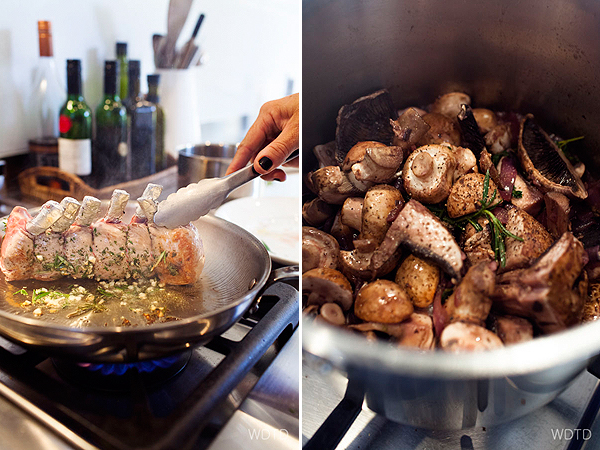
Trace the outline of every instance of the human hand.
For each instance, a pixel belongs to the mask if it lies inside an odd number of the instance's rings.
[[[254,169],[266,180],[284,181],[286,178],[285,171],[276,168],[281,165],[291,153],[299,148],[299,94],[294,94],[283,98],[265,103],[261,108],[257,118],[238,147],[237,151],[225,174],[229,174],[246,166],[249,161],[253,161]],[[298,158],[295,158],[290,165],[298,165]]]

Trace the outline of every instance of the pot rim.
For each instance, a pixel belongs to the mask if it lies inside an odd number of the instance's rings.
[[[315,323],[305,317],[302,326],[303,350],[329,362],[337,368],[344,369],[360,367],[375,371],[407,376],[431,377],[449,379],[459,379],[493,378],[529,374],[572,362],[586,360],[600,352],[600,320],[579,325],[555,334],[535,338],[530,341],[483,352],[448,353],[441,350],[421,351],[409,348],[395,347],[381,340],[373,342],[368,341],[362,336],[331,325]]]

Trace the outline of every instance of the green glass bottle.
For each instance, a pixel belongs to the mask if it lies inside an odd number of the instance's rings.
[[[117,72],[118,67],[116,61],[105,61],[104,78],[104,95],[102,103],[97,107],[95,115],[96,129],[93,150],[93,176],[96,186],[101,187],[126,181],[128,148],[127,143],[127,117],[126,110],[117,94]]]
[[[131,175],[132,179],[138,179],[155,173],[156,131],[156,106],[148,101],[142,98],[140,90],[140,77],[141,65],[139,60],[130,60],[128,68],[129,86],[129,95],[124,103],[127,109],[128,123],[128,143],[130,152],[131,170]]]
[[[119,67],[119,86],[118,93],[121,100],[124,100],[128,95],[128,70],[127,47],[127,43],[117,42],[116,45],[116,51],[117,59]]]
[[[159,103],[159,99],[158,88],[160,80],[160,75],[157,74],[147,75],[148,89],[148,93],[145,99],[156,106],[156,152],[155,159],[156,171],[158,172],[164,169],[166,165],[165,151],[164,146],[164,112]]]
[[[91,140],[92,136],[92,114],[82,95],[81,70],[80,60],[67,60],[67,101],[60,111],[59,118],[59,130],[60,134],[58,142],[59,158],[59,166],[61,170],[81,176],[87,176],[91,174],[92,164]]]

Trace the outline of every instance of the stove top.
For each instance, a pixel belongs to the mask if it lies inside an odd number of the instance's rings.
[[[449,432],[425,430],[394,423],[368,409],[361,401],[345,397],[349,381],[340,374],[323,367],[316,368],[309,360],[303,360],[302,371],[302,400],[303,404],[302,423],[302,446],[306,445],[313,436],[334,410],[347,417],[357,413],[349,428],[344,432],[343,421],[337,423],[341,429],[339,444],[328,447],[319,444],[319,450],[339,449],[366,450],[404,449],[441,450],[448,448],[466,450],[499,450],[523,448],[553,450],[600,449],[600,420],[597,416],[600,403],[600,380],[587,372],[583,373],[559,396],[549,404],[520,419],[493,427],[479,428]],[[335,436],[336,432],[327,430],[325,436]],[[358,407],[353,411],[353,404]]]
[[[299,430],[298,369],[298,339],[294,331],[298,323],[298,291],[288,284],[276,283],[263,293],[258,311],[248,314],[229,330],[204,346],[191,349],[179,359],[157,363],[171,370],[162,380],[159,371],[140,367],[130,368],[117,376],[113,373],[109,376],[119,380],[118,386],[103,382],[101,372],[108,369],[94,367],[90,378],[85,373],[89,368],[53,360],[0,338],[0,449],[51,449],[94,448],[126,450],[130,449],[219,448],[220,442],[234,434],[226,432],[229,425],[240,428],[240,418],[246,418],[249,436],[258,433],[257,444],[271,432],[283,434],[270,441],[281,441],[280,449],[294,440],[297,448]],[[295,351],[296,368],[286,371]],[[270,411],[277,420],[271,420],[265,411]]]

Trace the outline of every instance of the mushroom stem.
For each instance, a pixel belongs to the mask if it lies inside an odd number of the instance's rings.
[[[411,168],[415,176],[419,178],[426,178],[432,173],[434,161],[430,154],[426,152],[419,152],[415,157],[412,164]]]

